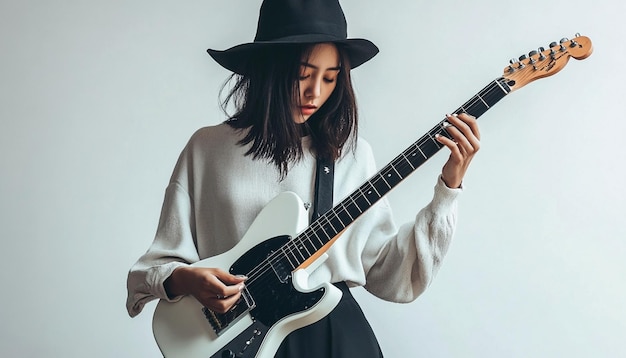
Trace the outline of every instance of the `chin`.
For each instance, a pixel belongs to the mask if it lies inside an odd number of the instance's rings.
[[[306,122],[310,117],[311,116],[306,116],[298,115],[294,117],[294,122],[298,124],[302,124]]]

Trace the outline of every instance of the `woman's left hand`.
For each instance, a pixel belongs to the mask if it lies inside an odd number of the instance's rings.
[[[476,118],[466,113],[456,115],[447,115],[447,121],[453,125],[445,128],[455,140],[452,140],[444,136],[438,135],[436,138],[439,142],[449,148],[451,152],[449,159],[445,164],[442,171],[442,179],[447,186],[451,188],[459,188],[469,165],[472,159],[480,147],[480,134]]]

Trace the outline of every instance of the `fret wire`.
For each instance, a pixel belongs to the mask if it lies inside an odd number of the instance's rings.
[[[337,230],[334,226],[329,218],[325,215],[323,217],[324,219],[330,227],[331,228],[333,233],[335,233],[332,235],[333,237],[341,230]]]
[[[492,82],[480,91],[479,94],[484,92],[489,91],[496,88],[496,81],[492,81]],[[467,102],[463,105],[460,107],[463,108],[461,109],[469,107],[467,106],[472,104],[471,103],[473,100],[475,104],[475,97],[477,96],[474,96]],[[470,113],[469,110],[465,110],[465,112]]]
[[[298,249],[301,253],[303,249],[307,252],[309,258],[311,255],[311,254],[308,249],[304,243],[301,239],[300,244],[298,248]]]
[[[307,261],[305,260],[307,259],[298,248],[296,245],[296,243],[293,243],[293,248],[295,249],[294,251],[298,253],[301,256],[302,260],[301,262]]]
[[[406,163],[406,159],[403,156],[401,152],[400,155],[396,156],[392,161],[391,164],[394,170],[401,180],[403,180],[405,176],[402,173],[402,169],[405,168]]]
[[[504,87],[502,87],[502,86],[498,80],[497,80],[495,81],[494,81],[502,91],[506,94],[510,93],[506,91]]]
[[[343,221],[338,214],[338,213],[334,212],[336,211],[334,210],[332,211],[334,215],[339,221],[344,228],[347,226]]]
[[[477,96],[485,105],[489,109],[490,107],[487,103],[481,96]]]
[[[370,203],[369,205],[367,198],[366,198],[361,195],[355,195],[354,198],[355,204],[356,202],[361,211],[361,213],[365,212],[371,205]],[[356,191],[355,194],[357,194]]]
[[[397,171],[397,170],[395,165],[391,165],[391,166],[401,180],[405,178]]]
[[[435,139],[431,133],[428,133],[429,137],[434,144],[435,142],[435,144],[439,149],[443,147],[444,146],[437,141]]]
[[[314,239],[318,239],[316,240],[319,241],[320,245],[323,245],[324,243],[319,237],[311,235],[311,227],[310,227],[293,240],[303,240],[301,241],[308,240],[312,245],[316,245],[313,242]],[[302,236],[302,238],[299,237]]]
[[[392,187],[387,181],[384,177],[385,176],[381,174],[383,173],[378,172],[380,173],[379,176],[379,177],[383,179],[383,180],[384,181],[390,190]]]
[[[315,236],[315,237],[322,247],[325,243],[323,240],[322,240],[316,235]],[[309,240],[312,240],[310,236],[312,235],[308,234],[306,235]]]
[[[367,190],[364,192],[369,196],[373,196],[374,198],[375,199],[371,202],[374,203],[379,200],[382,196],[376,189],[372,184],[371,182],[367,181],[366,184],[363,185],[363,187],[367,186]]]
[[[287,255],[292,255],[291,256],[296,264],[297,265],[293,265],[293,263],[289,257],[290,256],[287,256],[288,259],[294,268],[300,265],[302,261],[300,261],[294,252],[294,244],[292,240],[285,245],[282,246],[286,247],[285,246],[289,249],[289,253],[288,251]]]
[[[297,245],[297,243],[293,241],[291,241],[291,250],[295,260],[300,264],[306,260],[306,258],[298,248]]]
[[[370,201],[362,190],[362,187],[359,187],[358,191],[360,192],[362,197],[364,197],[366,201],[367,201],[370,206],[372,205],[372,201],[371,203]]]
[[[424,158],[424,159],[428,159],[428,158],[424,152],[422,151],[420,146],[419,145],[418,143],[417,145],[415,145]]]
[[[389,187],[385,181],[381,179],[379,175],[376,175],[370,182],[380,196],[382,196],[389,191]]]
[[[293,263],[289,257],[285,252],[284,249],[286,245],[283,245],[281,248],[282,252],[283,250],[283,256],[288,259],[287,260],[291,266],[293,270],[294,269],[297,267],[297,266],[293,264]]]
[[[363,213],[363,210],[361,209],[353,198],[352,196],[355,194],[351,195],[350,194],[349,198],[360,213]]]
[[[302,243],[305,248],[309,254],[309,256],[312,256],[313,253],[318,252],[316,251],[320,249],[319,248],[315,246],[311,240],[301,240]]]
[[[399,180],[398,183],[400,183],[407,176],[411,174],[413,170],[409,167],[412,167],[408,161],[403,155],[403,153],[402,153],[396,157],[392,162],[393,167],[398,176]],[[408,163],[409,165],[406,164]]]
[[[498,102],[499,100],[503,98],[501,93],[500,93],[496,91],[493,91],[488,94],[485,95],[486,98],[490,98],[492,99],[494,104]]]
[[[411,166],[412,170],[415,170],[416,169],[411,162],[404,152],[403,151],[402,155],[409,164]]]
[[[346,227],[340,219],[336,216],[334,212],[331,211],[327,217],[326,218],[326,219],[331,227],[333,228],[333,232],[335,236],[338,234]]]
[[[371,183],[372,182],[368,180],[367,183],[369,184],[379,197],[383,197],[382,196],[378,191],[375,186]]]
[[[333,237],[334,236],[329,235],[327,231],[325,230],[324,225],[320,222],[318,225],[320,229],[321,229],[323,233],[324,232],[325,237],[329,238],[329,239]],[[323,218],[323,216],[318,219],[320,220],[324,219]]]
[[[319,227],[320,229],[319,219],[315,221],[311,227],[312,233],[313,234],[315,235],[317,239],[322,245],[322,246],[327,242],[323,240],[324,236],[320,237],[320,232]]]
[[[344,206],[344,212],[350,217],[351,221],[354,221],[355,219],[350,213],[348,207],[346,206]]]

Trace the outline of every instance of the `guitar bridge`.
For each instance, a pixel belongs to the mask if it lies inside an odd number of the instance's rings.
[[[231,309],[224,313],[218,313],[211,310],[206,307],[202,308],[203,313],[213,329],[218,336],[226,330],[232,324],[238,321],[245,314],[256,307],[254,300],[245,286],[241,292],[241,296],[240,298]]]

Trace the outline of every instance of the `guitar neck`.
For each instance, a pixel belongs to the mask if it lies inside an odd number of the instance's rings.
[[[298,267],[325,247],[341,232],[404,179],[438,152],[443,146],[435,138],[438,134],[451,138],[450,134],[445,129],[448,123],[444,119],[411,145],[332,209],[323,214],[304,231],[282,248],[282,252],[294,268]],[[512,91],[506,78],[498,78],[490,83],[454,112],[455,114],[466,113],[478,118],[508,94]]]

